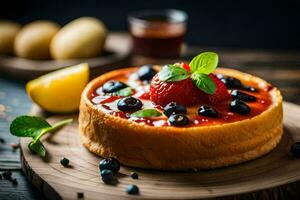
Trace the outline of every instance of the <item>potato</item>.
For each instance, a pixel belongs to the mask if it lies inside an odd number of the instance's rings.
[[[21,25],[17,23],[11,21],[5,20],[1,21],[0,22],[0,54],[13,54],[14,42],[15,38],[21,27]]]
[[[38,20],[26,25],[19,33],[16,38],[14,47],[16,55],[20,57],[31,59],[45,59],[50,58],[50,43],[55,34],[59,31],[59,25],[51,21],[42,20]]]
[[[51,54],[54,59],[64,59],[83,58],[87,58],[94,57],[98,55],[102,52],[104,45],[107,31],[105,25],[99,20],[95,18],[89,17],[82,17],[71,22],[64,26],[55,36],[50,44],[50,48]]]

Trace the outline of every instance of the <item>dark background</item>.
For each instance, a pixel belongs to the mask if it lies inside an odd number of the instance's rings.
[[[300,0],[275,1],[269,0],[236,1],[206,0],[175,0],[171,1],[147,0],[133,0],[129,1],[111,0],[106,1],[100,0],[80,0],[82,1],[62,0],[43,1],[41,0],[25,0],[21,1],[11,0],[6,0],[1,2],[0,11],[0,18],[12,19],[24,24],[37,19],[50,19],[58,22],[63,25],[73,19],[83,16],[94,16],[98,17],[104,21],[110,30],[127,30],[126,16],[128,12],[143,9],[172,8],[181,9],[187,12],[189,16],[187,42],[192,45],[215,46],[226,46],[233,47],[256,48],[295,49],[300,49]]]

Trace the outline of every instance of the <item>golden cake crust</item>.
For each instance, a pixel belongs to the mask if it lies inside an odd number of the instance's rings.
[[[105,74],[95,79],[88,84],[82,94],[80,106],[79,121],[79,128],[82,142],[84,146],[92,152],[103,157],[115,157],[123,164],[131,166],[152,169],[175,170],[182,170],[195,168],[202,169],[213,168],[232,165],[257,158],[271,151],[280,142],[283,132],[282,117],[283,119],[282,106],[282,97],[279,90],[274,87],[270,92],[272,99],[272,104],[267,110],[252,118],[240,121],[218,125],[187,127],[157,127],[141,124],[108,114],[104,113],[89,101],[89,95],[97,86],[102,84],[118,74],[130,71],[134,72],[137,68],[128,68],[114,71]],[[268,84],[264,80],[232,69],[219,68],[215,71],[224,75],[235,77],[241,80],[255,82],[262,84]]]

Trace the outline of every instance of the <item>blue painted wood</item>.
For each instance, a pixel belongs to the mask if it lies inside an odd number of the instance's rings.
[[[2,173],[8,169],[12,170],[13,175],[12,176],[17,179],[18,185],[14,185],[9,181],[4,179],[0,180],[0,200],[9,199],[9,200],[16,199],[42,199],[40,192],[35,189],[28,181],[22,173],[20,163],[20,155],[19,150],[13,150],[10,145],[13,143],[18,143],[19,139],[11,135],[9,131],[9,124],[16,116],[21,115],[28,113],[31,106],[31,103],[26,94],[24,88],[24,83],[16,81],[0,78],[0,138],[4,139],[6,143],[0,143],[0,173]]]

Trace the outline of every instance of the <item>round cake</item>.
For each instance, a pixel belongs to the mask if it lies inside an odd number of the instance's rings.
[[[218,58],[216,54],[209,52],[205,52],[194,58],[189,64],[177,63],[161,67],[148,65],[139,67],[121,69],[104,74],[93,80],[88,84],[82,94],[80,106],[79,121],[79,127],[82,143],[90,151],[102,157],[115,157],[124,165],[151,169],[172,170],[205,169],[227,166],[243,162],[257,158],[271,151],[280,141],[283,133],[282,118],[282,97],[279,90],[260,78],[231,69],[221,68],[216,69]]]

